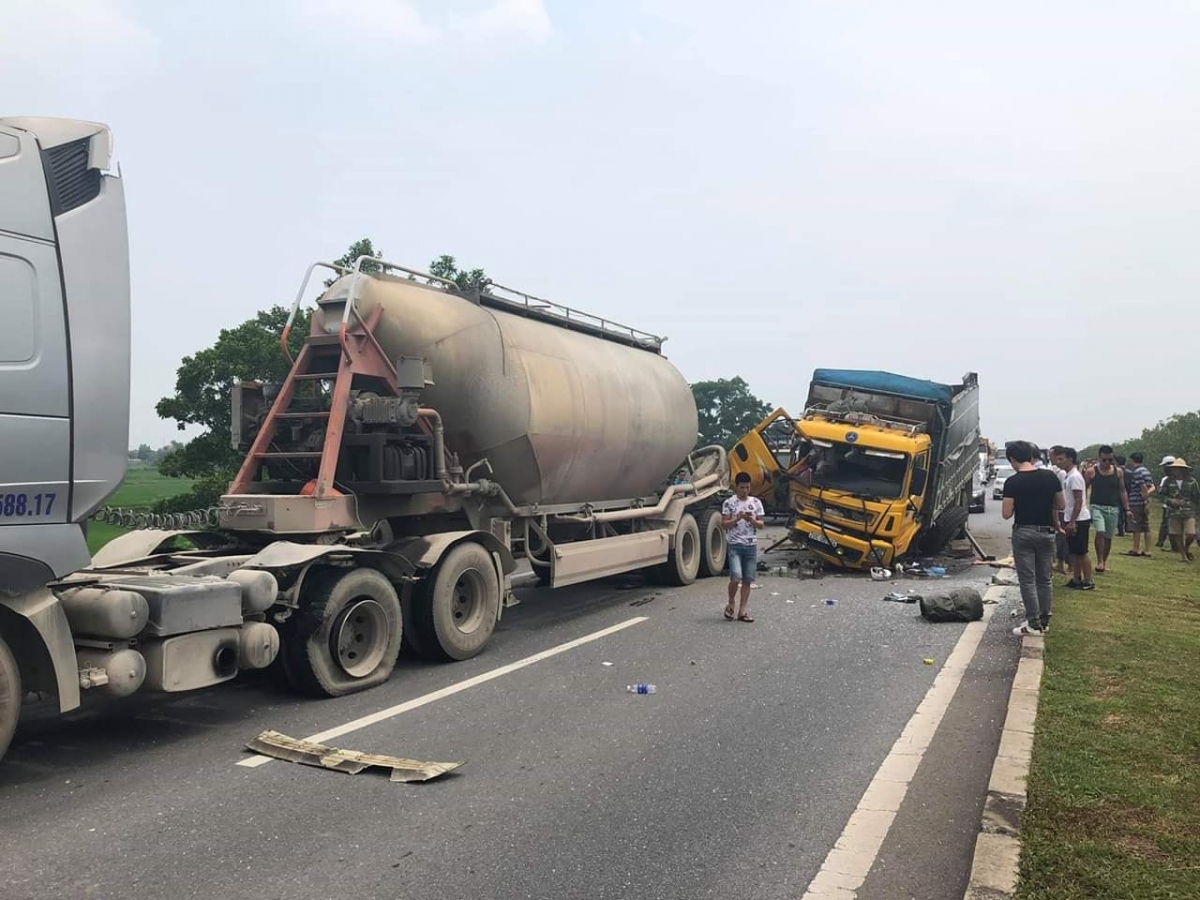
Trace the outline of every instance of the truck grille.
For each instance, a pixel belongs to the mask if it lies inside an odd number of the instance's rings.
[[[51,203],[52,215],[57,216],[83,205],[99,195],[101,182],[101,171],[88,167],[90,137],[42,151],[42,156]]]

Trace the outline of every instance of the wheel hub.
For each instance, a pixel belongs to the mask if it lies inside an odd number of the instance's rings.
[[[340,668],[352,677],[364,677],[372,673],[383,659],[388,644],[389,628],[385,611],[377,601],[367,598],[362,598],[348,605],[333,633],[335,644],[335,659]]]
[[[473,632],[482,624],[485,601],[486,584],[482,573],[474,569],[468,569],[461,574],[454,586],[451,613],[456,628],[465,633]]]

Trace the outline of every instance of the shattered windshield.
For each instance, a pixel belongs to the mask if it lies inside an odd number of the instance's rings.
[[[844,491],[867,497],[883,499],[897,499],[902,495],[909,456],[902,453],[875,449],[854,444],[822,442],[813,448],[816,459],[813,486]]]

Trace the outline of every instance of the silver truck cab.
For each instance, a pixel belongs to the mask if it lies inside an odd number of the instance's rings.
[[[116,490],[125,474],[128,440],[130,326],[129,258],[123,185],[112,163],[112,134],[105,125],[72,119],[0,117],[0,461],[0,597],[21,595],[90,563],[82,522]]]

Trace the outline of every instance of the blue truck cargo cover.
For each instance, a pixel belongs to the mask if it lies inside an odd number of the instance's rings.
[[[815,369],[813,378],[814,382],[842,388],[872,391],[921,399],[939,403],[951,403],[955,388],[944,384],[881,371],[869,370]]]

